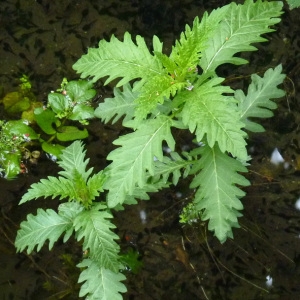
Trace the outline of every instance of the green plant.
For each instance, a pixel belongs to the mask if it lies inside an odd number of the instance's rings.
[[[16,91],[11,92],[6,94],[1,101],[2,102],[7,113],[11,115],[16,115],[22,113],[22,118],[26,119],[31,121],[31,113],[35,107],[43,105],[36,100],[35,94],[31,91],[32,86],[27,75],[22,75],[19,80],[20,80],[19,89]]]
[[[300,0],[287,0],[287,4],[288,3],[290,9],[294,9],[295,8],[300,7]]]
[[[38,136],[33,129],[28,126],[27,122],[20,120],[13,120],[6,122],[0,120],[0,172],[1,176],[7,179],[14,179],[21,171],[22,173],[21,161],[23,153],[29,143],[33,140],[38,139]]]
[[[75,231],[77,241],[83,240],[82,250],[88,253],[78,266],[83,269],[79,278],[79,282],[87,281],[81,287],[80,296],[91,294],[93,299],[117,299],[118,292],[126,292],[126,287],[119,282],[126,277],[119,272],[123,267],[119,260],[119,247],[115,240],[119,237],[111,230],[115,227],[110,220],[113,216],[104,201],[99,202],[93,201],[103,190],[102,186],[105,180],[105,176],[102,171],[91,176],[92,169],[85,170],[89,161],[84,159],[85,152],[80,141],[75,141],[73,144],[63,150],[58,164],[63,170],[59,172],[59,178],[50,176],[46,179],[42,179],[40,183],[33,184],[26,194],[22,198],[21,203],[40,197],[58,197],[62,199],[68,198],[69,202],[60,204],[57,212],[51,209],[38,209],[36,216],[29,214],[26,221],[22,222],[16,238],[16,247],[20,252],[27,247],[28,254],[37,246],[38,252],[45,242],[49,239],[49,250],[51,250],[55,241],[62,235],[65,243]]]
[[[124,114],[123,126],[133,129],[133,132],[118,138],[113,144],[121,146],[110,153],[107,158],[112,161],[106,171],[108,177],[104,186],[108,191],[107,205],[112,208],[117,206],[134,202],[134,198],[146,198],[146,193],[168,185],[169,176],[173,175],[173,184],[176,184],[180,176],[193,175],[191,187],[197,189],[194,201],[197,210],[202,211],[202,220],[209,220],[209,227],[221,242],[232,236],[232,227],[237,227],[242,205],[239,199],[245,193],[238,187],[249,185],[248,180],[238,173],[247,171],[245,166],[248,159],[245,139],[247,135],[245,131],[263,131],[263,127],[250,119],[254,117],[262,118],[271,117],[276,105],[270,99],[282,97],[285,93],[276,87],[283,81],[285,76],[281,74],[281,66],[267,70],[263,77],[252,75],[252,80],[246,96],[240,89],[234,92],[229,86],[221,85],[224,79],[217,76],[217,69],[221,64],[230,63],[238,65],[248,62],[235,54],[244,51],[252,51],[256,49],[251,43],[266,41],[260,35],[274,30],[268,27],[281,21],[278,17],[281,13],[282,3],[277,1],[269,2],[255,2],[247,0],[244,5],[230,4],[204,15],[201,22],[196,18],[191,29],[188,25],[173,48],[169,56],[162,53],[162,44],[155,35],[153,39],[153,54],[150,53],[142,37],[137,36],[135,45],[129,33],[125,33],[123,43],[113,36],[109,42],[102,40],[99,44],[99,48],[91,49],[75,63],[74,69],[81,73],[81,77],[92,76],[94,81],[107,76],[106,84],[114,79],[122,77],[116,87],[123,86],[123,92],[116,89],[114,98],[105,100],[95,111],[95,115],[105,122],[118,120]],[[164,156],[162,145],[164,141],[171,151],[175,151],[176,142],[172,134],[172,128],[190,131],[201,145],[183,157],[176,152],[169,157]],[[128,82],[136,79],[132,89]]]
[[[64,147],[62,145],[52,142],[54,141],[63,142],[72,141],[88,137],[88,132],[85,128],[81,130],[76,126],[65,123],[68,121],[77,121],[84,125],[88,125],[88,119],[94,118],[94,110],[90,105],[91,100],[95,96],[96,92],[92,87],[92,83],[85,80],[72,81],[68,82],[65,78],[60,86],[62,87],[55,92],[51,92],[48,97],[47,107],[37,108],[34,111],[34,118],[36,122],[42,130],[47,135],[47,139],[41,137],[40,140],[43,150],[56,156],[59,156],[60,152]]]
[[[24,158],[24,152],[29,150],[25,148],[31,145],[34,139],[36,146],[39,146],[46,152],[57,158],[65,146],[61,143],[82,139],[88,137],[88,132],[86,128],[81,129],[70,122],[77,121],[83,125],[88,125],[88,119],[94,118],[94,110],[91,106],[90,103],[96,92],[92,87],[92,83],[85,80],[69,81],[64,79],[60,88],[55,92],[51,92],[48,96],[47,106],[43,106],[41,102],[37,102],[31,90],[31,84],[27,76],[23,75],[21,79],[20,92],[12,92],[7,94],[3,99],[4,107],[9,113],[22,113],[22,119],[17,121],[11,121],[5,122],[0,119],[0,171],[3,177],[10,179],[15,178],[19,173],[23,171],[22,166]]]
[[[162,45],[157,36],[153,37],[153,53],[149,51],[143,38],[137,35],[135,45],[129,33],[125,33],[123,42],[113,36],[109,42],[101,40],[97,49],[91,49],[72,66],[84,77],[93,77],[93,81],[108,76],[106,84],[117,78],[121,78],[114,91],[114,97],[103,101],[95,111],[95,115],[105,123],[110,121],[115,122],[124,116],[122,124],[133,131],[113,141],[118,147],[106,157],[113,162],[103,171],[90,177],[91,170],[85,171],[87,161],[83,160],[84,152],[81,144],[77,141],[64,150],[59,163],[63,170],[59,178],[51,177],[33,185],[23,197],[21,203],[39,197],[56,196],[70,199],[69,203],[60,204],[58,211],[39,209],[36,216],[31,215],[22,223],[16,239],[17,250],[21,251],[27,248],[28,254],[37,246],[38,251],[48,238],[50,248],[64,231],[64,242],[68,239],[74,230],[78,241],[83,240],[83,249],[89,252],[78,266],[83,269],[78,282],[85,282],[81,288],[80,296],[87,295],[89,299],[121,299],[120,293],[126,290],[121,282],[125,277],[121,272],[123,265],[119,256],[119,249],[113,229],[111,209],[121,209],[126,204],[134,204],[139,199],[149,199],[148,192],[155,192],[172,184],[176,185],[180,178],[191,177],[190,187],[196,191],[193,201],[182,213],[180,220],[190,224],[196,218],[208,222],[208,227],[222,243],[229,237],[233,237],[232,228],[239,227],[238,218],[243,207],[240,200],[245,194],[241,187],[249,185],[249,181],[240,173],[247,172],[248,157],[246,143],[247,131],[260,132],[265,129],[252,118],[267,118],[272,116],[272,111],[277,105],[270,100],[282,97],[285,93],[277,87],[284,79],[281,66],[268,69],[261,78],[254,73],[246,95],[240,90],[235,90],[222,84],[225,80],[217,75],[219,66],[228,63],[240,65],[248,62],[237,55],[241,52],[257,50],[252,44],[267,40],[260,35],[273,31],[270,27],[280,21],[282,2],[277,1],[267,2],[247,0],[242,6],[232,3],[204,15],[201,21],[196,17],[191,28],[188,24],[168,56],[162,53]],[[188,131],[195,134],[195,142],[192,150],[178,154],[173,130]],[[95,200],[102,188],[107,190],[107,197]],[[165,154],[163,148],[169,147]],[[132,86],[128,83],[135,80]]]

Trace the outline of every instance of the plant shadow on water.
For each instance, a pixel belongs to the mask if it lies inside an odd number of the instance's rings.
[[[280,108],[273,119],[266,121],[267,134],[251,137],[249,145],[253,151],[249,176],[253,185],[246,189],[248,196],[242,200],[245,207],[240,229],[234,230],[234,240],[229,240],[222,245],[208,233],[204,224],[182,227],[179,223],[178,214],[190,196],[186,191],[188,185],[155,195],[150,202],[143,202],[116,214],[121,247],[124,251],[131,248],[138,251],[143,266],[137,274],[127,273],[128,293],[124,295],[124,299],[240,299],[300,299],[299,277],[300,250],[300,214],[295,208],[295,203],[300,195],[298,134],[299,106],[296,96],[299,90],[299,84],[296,79],[300,71],[296,56],[300,42],[296,37],[297,27],[297,12],[286,12],[277,32],[267,45],[260,46],[262,52],[249,54],[251,65],[242,67],[239,75],[263,70],[270,63],[282,62],[290,80],[285,83],[291,91],[286,100],[279,103]],[[20,37],[19,41],[7,39],[2,48],[6,51],[5,72],[1,84],[6,85],[21,72],[43,80],[34,80],[37,88],[47,92],[59,83],[62,77],[71,74],[71,64],[90,46],[99,41],[99,26],[107,29],[103,36],[117,35],[130,28],[137,32],[149,30],[149,36],[156,34],[170,42],[193,15],[192,10],[196,8],[199,14],[205,9],[214,8],[207,4],[198,6],[191,1],[177,1],[170,12],[170,7],[159,10],[159,16],[165,20],[159,25],[163,32],[157,32],[156,9],[161,8],[156,2],[149,6],[138,1],[123,1],[118,9],[117,2],[102,8],[93,1],[85,5],[78,3],[81,19],[75,14],[67,19],[65,12],[71,2],[66,0],[64,10],[61,3],[55,5],[48,1],[36,1],[48,15],[47,21],[55,20],[66,28],[73,46],[68,46],[62,36],[58,37],[60,47],[43,52],[43,47],[52,40],[47,30],[35,32],[31,38],[28,34],[31,17],[27,8],[18,7],[18,15],[10,11],[16,24],[23,18],[23,23],[11,27],[11,31],[5,34]],[[57,173],[56,165],[42,157],[37,166],[31,166],[29,174],[20,176],[17,180],[8,182],[1,179],[1,228],[0,248],[1,252],[0,299],[62,299],[78,299],[77,270],[74,266],[83,255],[73,241],[55,247],[50,253],[46,250],[29,256],[15,253],[13,243],[18,225],[28,212],[33,212],[36,207],[57,207],[58,201],[41,200],[19,207],[17,203],[30,184],[48,175]],[[88,140],[88,155],[91,159],[91,166],[106,164],[103,157],[111,150],[110,142],[119,135],[119,130],[107,125],[103,131],[91,124],[90,129],[91,135]],[[283,164],[274,167],[269,161],[270,154],[275,147],[279,148],[289,165],[286,169]],[[99,14],[105,15],[97,25],[92,20],[100,17],[94,12],[96,6]],[[210,1],[214,7],[225,5],[224,1]],[[40,10],[34,21],[36,26],[42,19]],[[8,1],[2,1],[1,7],[6,8],[10,5]],[[26,38],[36,40],[37,36],[41,41],[29,41],[26,48]],[[13,73],[7,71],[18,67]],[[125,17],[121,20],[116,19],[121,15]],[[17,65],[12,63],[18,57]],[[29,19],[25,27],[26,15]],[[84,29],[90,31],[88,37]],[[108,138],[107,129],[112,134]],[[184,12],[181,16],[176,10]],[[178,197],[177,191],[184,196]],[[50,290],[42,289],[43,285]]]

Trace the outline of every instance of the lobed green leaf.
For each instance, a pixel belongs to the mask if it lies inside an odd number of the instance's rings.
[[[172,175],[172,183],[176,186],[178,182],[180,177],[183,176],[183,178],[187,177],[190,171],[190,168],[193,163],[193,159],[192,161],[191,158],[187,153],[183,153],[186,157],[186,159],[184,159],[176,152],[171,152],[170,157],[164,156],[163,161],[155,161],[155,176],[162,177],[163,182],[167,183],[169,179],[170,175]],[[181,172],[182,169],[184,169],[183,174]]]
[[[150,175],[154,175],[154,158],[163,161],[162,142],[165,140],[171,150],[174,150],[175,141],[172,136],[171,131],[172,119],[166,116],[161,115],[154,119],[147,120],[134,132],[120,137],[113,143],[122,146],[108,154],[108,159],[113,161],[107,169],[108,178],[105,184],[105,188],[109,190],[108,197],[108,203],[109,207],[113,207],[124,202],[127,195],[131,195],[136,188],[137,187],[143,188],[147,181],[146,170]]]
[[[15,243],[15,245],[18,251],[23,251],[26,247],[28,254],[32,252],[37,245],[37,250],[38,252],[48,239],[49,241],[49,250],[51,250],[53,246],[54,242],[56,242],[62,234],[63,232],[71,230],[73,225],[72,220],[69,216],[64,216],[57,214],[54,210],[50,209],[45,210],[41,209],[37,209],[37,215],[35,216],[31,214],[27,215],[27,221],[22,222],[18,231]]]
[[[87,165],[89,161],[89,159],[85,159],[86,151],[83,146],[82,142],[78,141],[75,141],[68,147],[63,150],[59,160],[58,165],[64,170],[59,172],[59,174],[73,181],[73,175],[74,171],[76,171],[80,174],[81,174],[85,182],[88,178],[92,172],[93,169],[91,168],[86,171]]]
[[[249,181],[238,172],[247,172],[246,167],[239,161],[230,157],[221,151],[216,144],[213,148],[206,146],[201,147],[195,150],[192,154],[202,155],[198,162],[194,164],[191,173],[196,175],[190,186],[192,188],[198,188],[195,197],[194,202],[198,211],[202,212],[202,220],[209,220],[208,229],[215,232],[215,236],[219,239],[221,243],[225,242],[228,237],[233,237],[232,231],[232,227],[239,227],[237,218],[242,215],[239,211],[244,207],[239,199],[246,194],[236,185],[243,186],[249,185]]]
[[[194,20],[192,28],[186,24],[185,32],[181,32],[180,38],[175,44],[170,55],[170,59],[175,63],[176,67],[171,74],[175,75],[182,78],[185,78],[187,73],[195,70],[204,51],[209,46],[211,39],[215,32],[218,26],[220,21],[224,16],[228,9],[228,5],[213,11],[209,15],[205,12],[200,22],[197,16]]]
[[[295,8],[300,7],[300,0],[287,0],[287,4],[288,3],[290,9],[294,9]]]
[[[265,41],[267,40],[260,35],[274,31],[274,30],[269,27],[281,21],[277,17],[281,15],[283,3],[280,1],[264,1],[259,0],[254,3],[253,0],[246,0],[244,4],[237,4],[233,2],[227,6],[228,8],[224,17],[214,34],[210,40],[209,47],[204,50],[200,61],[200,65],[204,72],[213,71],[219,66],[226,63],[230,63],[238,65],[248,63],[245,59],[235,56],[234,55],[240,52],[247,51],[253,51],[257,48],[251,44]]]
[[[75,218],[80,212],[84,210],[84,206],[79,203],[80,202],[74,201],[70,201],[72,202],[64,203],[60,204],[58,208],[58,214],[63,217],[67,218],[71,220],[73,225],[73,223]],[[65,243],[71,236],[73,234],[74,226],[72,226],[66,230],[63,241]]]
[[[125,116],[123,123],[127,121],[132,119],[134,115],[134,111],[136,107],[135,99],[139,96],[139,92],[133,92],[131,87],[129,83],[128,83],[123,86],[123,91],[117,88],[114,88],[114,98],[106,98],[104,103],[100,103],[98,107],[95,111],[95,116],[101,119],[104,123],[108,123],[111,119],[113,124],[119,120],[124,114]]]
[[[41,179],[40,182],[32,184],[29,190],[23,196],[19,204],[21,204],[30,200],[39,198],[40,197],[52,197],[52,199],[56,197],[60,199],[68,198],[70,200],[75,200],[82,202],[87,208],[95,198],[102,190],[102,186],[104,182],[104,175],[100,172],[89,179],[92,169],[86,169],[89,159],[84,160],[85,156],[85,151],[81,142],[77,140],[68,147],[62,150],[61,159],[57,164],[64,169],[58,173],[62,175],[57,178],[50,176],[46,179]]]
[[[63,177],[56,178],[49,175],[47,179],[41,179],[40,182],[32,184],[28,190],[23,196],[19,204],[22,204],[30,200],[35,199],[42,197],[47,198],[45,197],[50,197],[53,199],[58,196],[60,200],[65,198],[69,198],[70,200],[75,199],[76,195],[76,191],[75,191],[72,183],[67,179]]]
[[[256,73],[251,76],[252,81],[248,88],[248,92],[246,97],[242,90],[237,90],[235,93],[235,97],[239,102],[238,106],[241,113],[241,121],[245,123],[245,128],[250,131],[255,132],[263,132],[264,128],[259,124],[248,119],[253,117],[258,118],[268,118],[273,116],[272,110],[277,108],[277,104],[273,102],[269,99],[274,99],[279,98],[284,96],[285,92],[277,87],[277,86],[283,82],[285,75],[281,73],[282,71],[282,66],[280,65],[273,69],[271,68],[266,71],[263,77],[258,76]]]
[[[118,260],[119,245],[114,241],[119,238],[111,229],[115,229],[115,225],[109,220],[113,217],[109,212],[101,210],[101,211],[93,209],[89,210],[85,210],[79,213],[76,217],[74,221],[74,226],[76,233],[76,237],[79,242],[83,238],[83,250],[89,250],[89,257],[94,260],[100,262],[102,267],[109,269],[113,271],[118,272],[120,268],[120,264]]]
[[[157,106],[157,104],[163,104],[164,101],[175,95],[177,91],[182,89],[189,84],[186,82],[176,82],[170,75],[164,74],[166,75],[158,75],[153,77],[146,82],[141,89],[140,93],[135,102],[137,105],[134,114],[138,121],[139,121],[147,117],[148,114],[152,113]]]
[[[121,300],[123,299],[120,293],[125,293],[127,290],[125,286],[121,281],[123,281],[127,278],[124,275],[118,272],[114,272],[101,266],[99,263],[91,259],[84,259],[81,263],[77,265],[80,268],[85,268],[81,273],[79,277],[78,282],[80,283],[84,282],[81,286],[79,297],[86,297],[86,299],[95,300]]]
[[[177,97],[186,102],[182,111],[182,120],[184,125],[188,126],[190,131],[192,132],[196,131],[197,141],[200,142],[205,137],[209,146],[213,147],[217,142],[222,152],[228,151],[234,156],[243,160],[247,159],[246,143],[244,139],[245,133],[240,129],[245,126],[240,120],[240,116],[235,102],[233,97],[222,95],[225,93],[231,93],[232,91],[229,87],[218,85],[224,80],[221,78],[214,78],[201,85],[195,84],[194,90],[183,92]]]
[[[141,85],[143,85],[146,80],[161,73],[162,71],[162,67],[159,61],[150,53],[144,40],[141,36],[136,36],[136,44],[132,41],[131,36],[127,31],[124,36],[123,42],[118,40],[113,34],[109,42],[102,40],[99,43],[99,48],[90,48],[87,54],[82,56],[72,67],[79,73],[81,73],[81,77],[93,77],[92,81],[96,81],[101,78],[108,76],[105,82],[107,84],[118,77],[122,79],[117,83],[117,87],[124,85],[131,80],[141,78]]]

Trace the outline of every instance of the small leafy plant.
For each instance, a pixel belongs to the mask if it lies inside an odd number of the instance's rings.
[[[94,110],[91,106],[90,103],[97,92],[92,88],[92,83],[85,80],[72,81],[68,82],[65,78],[60,86],[62,87],[55,92],[51,92],[48,97],[47,107],[37,108],[34,111],[34,119],[39,126],[46,135],[47,139],[40,138],[42,149],[47,152],[58,157],[61,151],[64,147],[58,143],[54,143],[53,141],[64,142],[72,141],[88,137],[88,132],[86,128],[80,129],[74,125],[66,124],[67,121],[77,121],[84,125],[88,125],[88,119],[94,118]]]
[[[112,215],[104,201],[99,202],[93,201],[103,190],[103,184],[105,180],[105,176],[102,171],[91,176],[92,169],[86,170],[88,159],[84,160],[85,151],[80,141],[75,141],[73,144],[63,150],[58,164],[63,170],[59,172],[59,178],[50,176],[39,183],[34,184],[22,198],[20,204],[39,197],[57,197],[70,200],[69,202],[60,204],[57,212],[52,209],[38,209],[36,216],[29,214],[26,221],[22,222],[21,227],[16,238],[16,247],[20,252],[27,247],[27,252],[31,253],[37,245],[38,252],[47,240],[49,240],[49,251],[62,234],[65,243],[75,231],[77,241],[83,240],[82,246],[86,256],[77,267],[84,268],[79,278],[79,282],[85,281],[81,288],[80,296],[93,295],[91,299],[117,299],[118,292],[125,292],[126,288],[120,281],[126,277],[118,271],[123,268],[119,258],[119,245],[115,242],[118,236],[112,231],[115,227],[111,221]]]
[[[125,278],[122,273],[123,265],[119,256],[119,245],[114,241],[118,238],[113,232],[111,209],[120,209],[127,204],[134,204],[140,199],[149,199],[148,193],[155,192],[172,184],[176,185],[181,178],[191,177],[190,188],[195,191],[193,202],[184,209],[180,218],[181,222],[191,223],[200,218],[208,223],[208,227],[222,243],[233,236],[232,227],[239,227],[238,220],[243,206],[240,200],[245,194],[241,187],[249,185],[249,181],[240,173],[246,172],[249,159],[246,146],[247,132],[260,132],[265,130],[254,118],[270,118],[277,104],[270,100],[282,97],[285,93],[278,87],[285,78],[280,65],[269,69],[261,76],[253,73],[247,93],[224,86],[224,79],[218,76],[218,67],[225,64],[241,65],[248,62],[240,56],[240,52],[257,50],[252,44],[265,41],[261,35],[273,31],[270,27],[280,21],[282,2],[277,1],[267,2],[247,0],[242,6],[232,3],[204,15],[201,21],[196,17],[191,28],[188,24],[168,56],[162,52],[163,46],[157,36],[153,37],[153,52],[149,51],[143,38],[137,35],[135,44],[129,33],[125,33],[123,42],[112,36],[110,41],[101,40],[98,48],[91,49],[72,66],[84,77],[88,77],[94,82],[103,77],[107,77],[106,84],[118,78],[113,98],[105,99],[94,112],[104,123],[115,122],[124,116],[122,125],[132,131],[114,141],[118,147],[106,156],[112,162],[102,172],[91,176],[92,170],[85,171],[88,160],[84,161],[84,151],[80,142],[75,142],[63,151],[59,163],[63,170],[58,178],[51,177],[33,185],[23,197],[21,203],[40,197],[54,197],[67,198],[70,202],[59,205],[58,211],[39,209],[36,216],[31,215],[22,223],[16,239],[17,250],[21,251],[27,248],[28,254],[37,246],[38,251],[48,238],[50,250],[58,238],[64,233],[65,242],[74,231],[77,241],[83,240],[83,248],[88,254],[78,266],[83,269],[78,281],[83,283],[80,294],[88,299],[119,299],[126,288],[121,282]],[[173,135],[174,130],[187,131],[195,135],[194,145],[190,151],[179,153],[180,146]],[[97,198],[102,190],[107,190],[107,197]],[[58,96],[53,99],[53,105],[62,102]]]
[[[83,125],[87,125],[89,119],[94,118],[94,108],[89,104],[97,92],[92,87],[92,83],[85,80],[69,81],[64,79],[60,88],[55,92],[51,92],[48,96],[47,106],[43,106],[41,102],[37,102],[31,90],[31,85],[28,78],[24,75],[21,79],[20,92],[12,92],[7,94],[3,100],[5,110],[9,113],[22,113],[22,120],[4,122],[0,119],[0,171],[3,177],[9,179],[15,178],[19,173],[23,171],[22,167],[24,158],[24,152],[29,150],[25,147],[32,146],[34,140],[34,145],[40,147],[53,157],[58,157],[64,147],[63,143],[88,137],[88,132],[86,128],[81,129],[70,122],[78,122]]]

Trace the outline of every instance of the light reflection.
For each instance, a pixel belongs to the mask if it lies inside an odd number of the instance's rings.
[[[275,148],[272,153],[270,158],[270,162],[276,166],[278,166],[282,164],[283,164],[284,169],[288,169],[290,165],[288,164],[290,163],[286,162],[280,153],[278,149],[279,148]]]
[[[279,148],[275,148],[272,153],[271,155],[270,162],[273,164],[277,166],[278,165],[285,162],[284,158],[283,158],[278,149]]]
[[[183,194],[181,192],[177,191],[175,194],[177,198],[182,198]]]
[[[298,198],[295,203],[295,208],[298,210],[300,210],[300,198]]]
[[[145,210],[143,209],[139,211],[140,217],[142,224],[146,224],[147,222],[147,215]]]
[[[267,288],[271,288],[273,284],[273,278],[269,275],[267,276],[266,277],[266,284]]]

